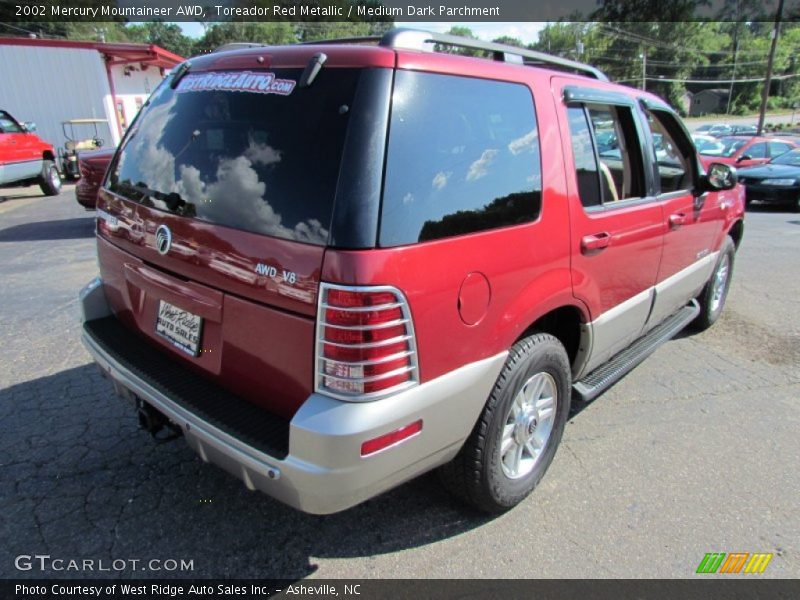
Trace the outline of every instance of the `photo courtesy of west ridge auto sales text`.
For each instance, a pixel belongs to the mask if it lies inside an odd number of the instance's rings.
[[[210,3],[163,0],[1,0],[0,5],[0,432],[0,599],[410,598],[757,599],[800,597],[800,409],[800,61],[800,0],[568,1],[562,3],[377,0],[220,0]]]

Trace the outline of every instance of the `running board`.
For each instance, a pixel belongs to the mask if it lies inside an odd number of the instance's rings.
[[[680,310],[607,362],[573,385],[573,390],[581,401],[588,402],[595,398],[642,362],[661,345],[669,340],[693,321],[700,311],[700,307],[695,299],[690,304]]]

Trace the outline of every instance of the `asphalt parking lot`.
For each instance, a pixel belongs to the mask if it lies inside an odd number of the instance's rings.
[[[514,510],[493,520],[464,510],[443,492],[431,474],[346,512],[325,517],[303,515],[257,493],[248,492],[238,480],[203,462],[181,441],[157,445],[138,426],[132,409],[112,394],[111,385],[99,376],[79,342],[77,292],[96,272],[92,215],[76,205],[71,185],[57,198],[41,198],[37,189],[0,191],[0,267],[2,286],[0,389],[0,577],[115,576],[336,578],[692,577],[705,552],[765,552],[775,554],[762,577],[800,577],[800,434],[800,259],[800,215],[766,207],[749,212],[726,313],[715,327],[701,335],[681,334],[594,402],[575,411],[553,465],[534,495]],[[193,571],[62,572],[16,569],[15,557],[35,554],[70,560],[192,560]]]

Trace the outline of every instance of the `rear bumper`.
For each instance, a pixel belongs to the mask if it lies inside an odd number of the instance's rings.
[[[102,370],[112,379],[119,394],[131,398],[138,397],[155,407],[181,428],[187,441],[203,460],[217,465],[240,478],[249,489],[261,491],[295,508],[309,513],[326,514],[344,510],[448,461],[456,454],[471,431],[506,359],[505,353],[467,365],[446,375],[385,399],[361,403],[341,401],[316,393],[310,395],[289,423],[288,453],[282,459],[265,453],[203,418],[168,394],[133,365],[127,363],[102,343],[84,325],[83,342]],[[360,455],[361,443],[394,430],[420,419],[424,422],[422,432],[398,445],[366,457]],[[100,280],[95,280],[82,291],[80,297],[84,323],[111,316]]]

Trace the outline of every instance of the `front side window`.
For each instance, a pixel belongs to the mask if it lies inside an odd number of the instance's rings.
[[[0,133],[22,133],[23,131],[19,125],[9,114],[4,111],[0,111]]]
[[[756,143],[749,147],[744,150],[743,156],[747,156],[753,159],[767,158],[767,143]]]
[[[533,221],[539,215],[542,189],[539,138],[532,97],[529,89],[522,85],[438,74],[397,71],[390,124],[379,241],[381,246],[395,246],[465,234]]]
[[[582,204],[587,207],[644,197],[645,193],[642,153],[632,113],[629,107],[599,104],[572,105],[567,108],[578,189]]]
[[[667,193],[692,188],[692,176],[691,163],[693,159],[694,149],[690,140],[682,131],[672,115],[664,111],[655,110],[647,112],[647,121],[651,131],[653,142],[652,154],[657,165],[661,193]]]

